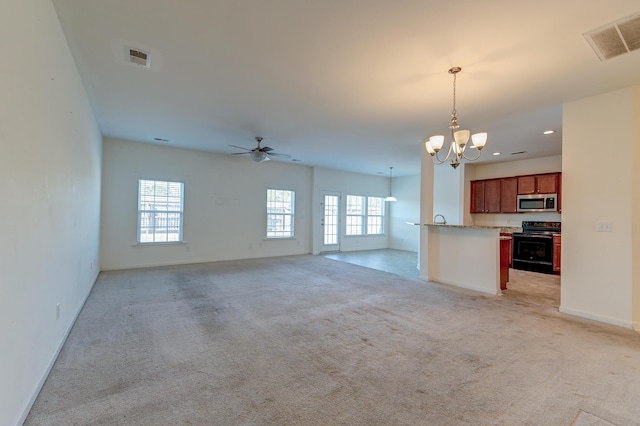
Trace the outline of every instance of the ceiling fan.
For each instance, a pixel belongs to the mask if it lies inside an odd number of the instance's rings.
[[[291,156],[286,154],[277,153],[273,152],[273,148],[267,147],[268,146],[262,147],[261,144],[263,138],[259,136],[254,139],[257,141],[257,147],[253,149],[250,149],[234,145],[229,145],[229,146],[240,149],[246,150],[246,152],[233,153],[230,155],[237,155],[250,154],[251,159],[256,162],[261,162],[270,160],[269,156],[277,156],[287,158],[291,158]]]

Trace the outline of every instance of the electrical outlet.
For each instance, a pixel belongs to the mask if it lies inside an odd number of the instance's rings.
[[[599,232],[612,232],[612,222],[610,221],[598,221],[596,225],[596,231]]]
[[[60,315],[60,303],[57,303],[56,306],[56,319],[59,319]]]

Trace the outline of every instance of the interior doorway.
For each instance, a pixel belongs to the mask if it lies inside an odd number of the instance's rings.
[[[321,201],[322,217],[321,221],[322,235],[322,241],[320,247],[320,252],[334,252],[340,250],[340,238],[339,234],[340,226],[340,192],[332,191],[321,191]]]

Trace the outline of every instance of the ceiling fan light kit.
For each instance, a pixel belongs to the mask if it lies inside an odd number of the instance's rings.
[[[453,67],[447,72],[453,75],[453,107],[451,115],[451,123],[449,127],[451,131],[451,141],[448,152],[445,158],[441,159],[438,154],[444,145],[445,135],[435,135],[430,137],[424,141],[426,150],[431,156],[435,164],[441,164],[449,160],[453,169],[457,168],[462,159],[469,161],[474,161],[480,158],[482,148],[486,145],[487,139],[487,133],[478,133],[471,135],[470,130],[461,130],[458,121],[456,106],[456,82],[457,74],[461,71],[461,67]],[[472,141],[472,148],[476,148],[478,152],[477,156],[473,157],[468,157],[465,153],[470,136]]]
[[[268,161],[270,160],[267,155],[268,154],[264,151],[259,151],[255,150],[251,151],[250,156],[253,161],[258,162]]]

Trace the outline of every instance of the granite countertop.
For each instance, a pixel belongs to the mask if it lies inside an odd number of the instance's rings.
[[[491,229],[498,230],[502,233],[513,233],[522,232],[522,228],[518,227],[498,226],[471,225],[460,225],[438,224],[424,224],[423,226],[443,227],[452,228],[456,228],[479,229]]]

